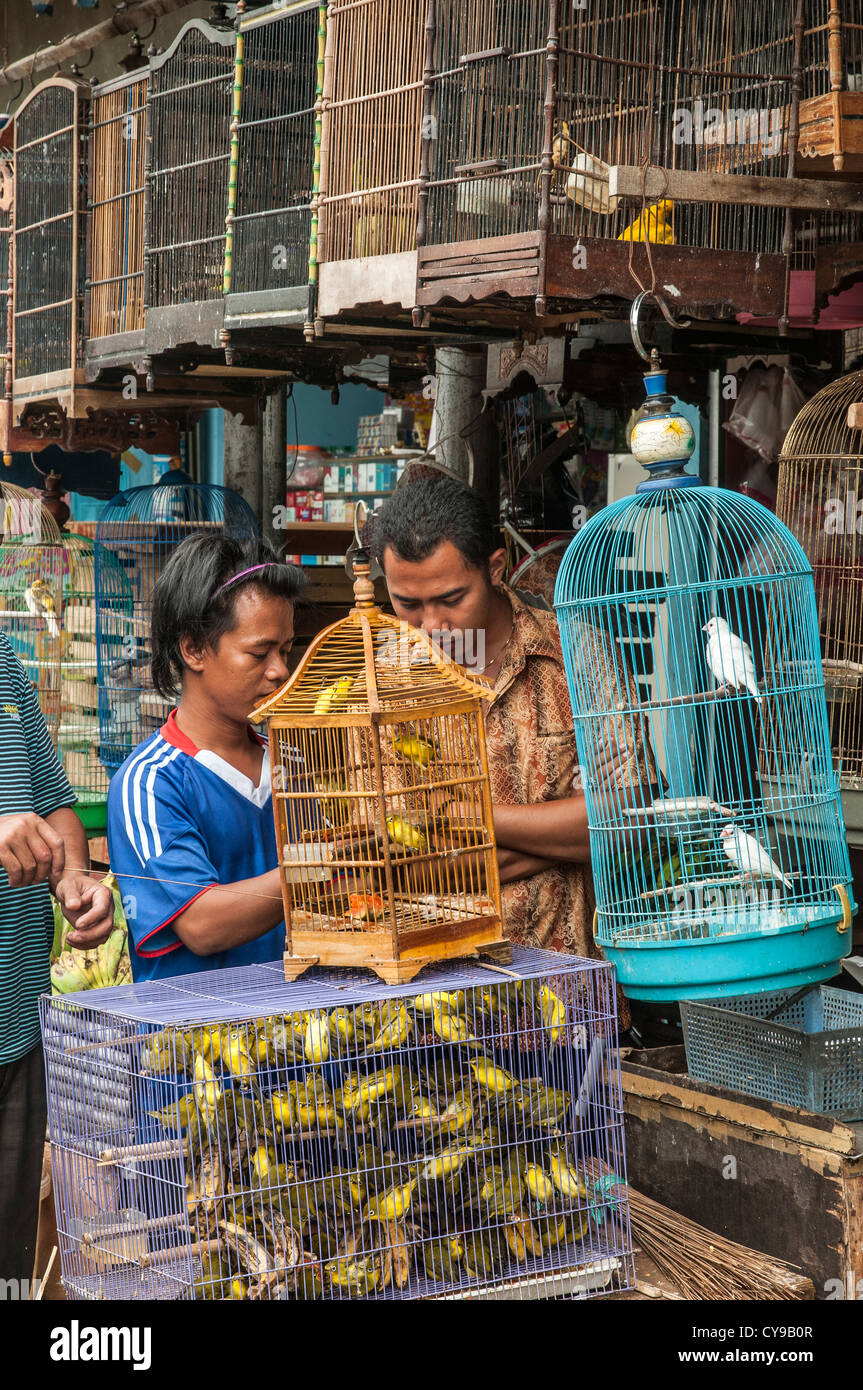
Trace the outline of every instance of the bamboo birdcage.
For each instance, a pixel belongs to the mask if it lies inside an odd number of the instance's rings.
[[[105,365],[144,347],[144,214],[147,95],[150,73],[145,69],[94,87],[91,109],[88,277],[86,358]]]
[[[0,624],[37,694],[49,733],[56,744],[60,717],[60,705],[64,553],[60,532],[54,519],[37,497],[26,491],[0,480]]]
[[[650,168],[661,191],[660,170],[783,177],[787,174],[787,128],[792,88],[792,0],[765,7],[734,0],[722,7],[691,0],[599,0],[586,6],[573,0],[493,0],[477,6],[444,6],[433,1],[435,56],[426,91],[420,226],[419,305],[501,298],[536,301],[541,314],[549,297],[581,299],[638,288],[622,274],[633,255],[621,240],[662,243],[654,258],[661,265],[665,243],[754,257],[781,253],[785,209],[724,201],[674,201],[659,191],[645,201],[660,204],[652,229],[638,231],[642,200],[610,192],[611,166]],[[726,283],[745,266],[725,260],[724,285],[680,290],[688,302],[716,302],[743,287]],[[575,277],[569,275],[573,239],[589,242],[585,262],[573,262]],[[635,256],[640,272],[647,264],[641,251]],[[684,265],[678,255],[675,285]],[[706,115],[712,134],[703,136]]]
[[[472,678],[440,652],[428,635],[382,613],[375,605],[367,558],[362,551],[355,560],[355,606],[347,617],[319,634],[287,684],[253,713],[253,722],[268,720],[274,809],[286,914],[285,975],[294,979],[313,964],[368,966],[388,983],[408,982],[430,961],[490,952],[501,960],[510,950],[501,933],[501,904],[481,703],[490,687]]]
[[[326,6],[317,0],[294,0],[242,19],[237,35],[235,96],[224,281],[226,331],[248,324],[262,327],[311,325],[317,265],[317,196],[319,180],[320,106],[323,78]]]
[[[90,88],[80,80],[57,77],[39,85],[23,103],[14,116],[15,171],[13,249],[13,411],[18,419],[29,401],[56,399],[69,416],[73,416],[76,380],[81,354],[81,299],[83,291],[86,193],[86,112]]]
[[[384,305],[398,303],[412,309],[415,299],[418,194],[420,190],[424,68],[427,56],[427,0],[334,0],[328,7],[319,197],[318,258],[320,265],[320,311],[324,318],[363,303]],[[352,269],[342,263],[356,261],[363,264]]]
[[[803,406],[786,437],[780,455],[776,513],[796,536],[811,562],[815,584],[833,754],[844,790],[863,790],[863,434],[848,424],[849,407],[863,399],[863,371],[855,371],[832,382]]]
[[[147,111],[148,163],[145,175],[145,339],[148,351],[158,353],[192,341],[216,347],[223,320],[223,284],[235,63],[235,35],[194,19],[185,26],[165,53],[151,60]]]
[[[860,0],[809,0],[806,17],[803,70],[803,98],[800,102],[797,175],[819,177],[833,172],[855,177],[863,171],[863,134],[860,127],[863,114],[863,7]]]

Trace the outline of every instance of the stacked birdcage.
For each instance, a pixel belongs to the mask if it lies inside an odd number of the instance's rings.
[[[37,497],[0,479],[0,624],[36,692],[51,737],[56,742],[60,717],[64,548],[56,522]]]
[[[194,19],[185,26],[165,53],[151,60],[146,119],[148,158],[146,169],[144,291],[147,349],[155,354],[191,342],[217,347],[223,314],[223,282],[235,63],[234,34]]]
[[[139,743],[163,725],[172,705],[153,689],[150,673],[150,605],[155,582],[176,547],[188,536],[204,533],[223,534],[243,541],[260,534],[251,508],[236,492],[213,485],[161,484],[120,493],[106,505],[95,534],[95,634],[99,698],[100,758],[110,776]]]
[[[308,326],[314,311],[312,300],[317,268],[317,197],[320,169],[319,157],[326,7],[315,0],[299,0],[242,18],[237,37],[235,98],[231,166],[235,173],[230,183],[224,281],[226,330],[239,329],[249,322],[261,327],[281,325]]]
[[[575,537],[561,568],[555,593],[588,813],[597,908],[596,936],[632,997],[650,999],[701,998],[785,989],[831,977],[851,945],[851,877],[836,775],[833,770],[812,570],[797,539],[767,508],[739,494],[706,486],[683,470],[695,444],[692,430],[665,393],[665,374],[655,369],[645,378],[650,396],[646,415],[633,432],[632,449],[653,475],[636,492],[596,514]],[[637,683],[624,675],[621,658],[639,662]]]
[[[325,318],[360,304],[415,306],[418,191],[420,186],[424,67],[427,60],[427,0],[372,0],[359,6],[354,0],[335,0],[328,7],[317,256],[320,263],[320,312]],[[355,268],[343,263],[361,261]]]
[[[796,536],[808,556],[813,568],[832,746],[841,784],[846,791],[863,791],[863,435],[858,424],[849,423],[849,409],[863,399],[863,371],[855,371],[832,382],[803,406],[787,435],[780,456],[776,513]]]
[[[507,971],[451,963],[427,973],[421,985],[385,987],[366,974],[317,970],[300,982],[285,982],[276,963],[41,1002],[59,1251],[67,1298],[312,1300],[585,1297],[630,1287],[634,1280],[627,1202],[588,1186],[587,1173],[595,1168],[625,1183],[622,1101],[618,1070],[611,1060],[616,1034],[614,973],[599,962],[519,949]]]
[[[13,408],[17,419],[30,401],[56,400],[70,416],[74,414],[76,374],[80,359],[86,200],[86,115],[90,86],[76,79],[56,77],[38,86],[19,107],[14,118],[15,215],[13,237]]]
[[[99,699],[96,633],[96,600],[94,543],[88,537],[62,532],[63,560],[62,648],[60,675],[60,699],[61,709],[57,745],[67,777],[77,796],[76,811],[89,831],[103,830],[105,825],[108,777],[99,757]],[[116,577],[118,589],[123,579],[121,571]]]
[[[571,0],[517,3],[497,0],[480,6],[435,6],[435,60],[427,84],[420,224],[420,305],[499,298],[536,300],[544,313],[551,275],[575,297],[610,290],[618,260],[602,247],[590,248],[568,276],[573,247],[566,245],[552,269],[550,241],[562,237],[688,245],[720,251],[780,253],[786,213],[763,196],[757,206],[729,200],[675,201],[664,192],[661,176],[630,190],[625,197],[610,189],[611,166],[707,174],[787,175],[786,130],[791,93],[792,5],[752,6],[737,0],[723,7],[681,0],[605,0],[587,5]]]
[[[501,931],[501,905],[481,700],[489,695],[488,685],[469,676],[425,635],[377,609],[366,552],[354,556],[356,605],[347,617],[318,635],[287,684],[253,713],[253,722],[268,721],[276,825],[286,913],[285,972],[293,978],[314,964],[367,965],[388,982],[410,981],[431,960],[493,952],[499,960],[510,953]]]
[[[863,140],[859,134],[863,105],[863,12],[858,0],[812,0],[808,7],[803,48],[803,98],[800,103],[797,174],[821,177],[835,173],[856,176],[863,170]]]
[[[112,362],[128,360],[129,352],[140,352],[144,345],[144,212],[147,99],[149,72],[145,69],[94,87],[90,123],[90,167],[86,361],[97,371]]]

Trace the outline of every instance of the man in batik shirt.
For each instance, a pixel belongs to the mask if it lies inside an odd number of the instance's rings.
[[[592,927],[594,909],[586,803],[581,787],[571,708],[555,614],[530,603],[502,582],[506,559],[485,504],[477,493],[449,477],[439,477],[404,484],[374,517],[373,546],[383,569],[396,616],[428,632],[460,635],[468,666],[494,684],[486,710],[487,743],[506,936],[520,944],[597,957]],[[636,789],[652,780],[649,753],[633,741],[621,717],[604,759],[605,786]],[[598,692],[601,707],[615,709],[632,679],[618,653],[604,650],[603,659],[590,663],[599,680],[614,673],[613,689]]]

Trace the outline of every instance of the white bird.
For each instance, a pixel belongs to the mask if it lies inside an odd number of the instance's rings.
[[[720,837],[725,854],[744,876],[774,878],[790,889],[793,884],[772,859],[767,851],[753,838],[735,826],[729,824],[723,828]]]
[[[738,690],[748,690],[760,704],[762,698],[758,689],[755,667],[750,647],[731,631],[726,620],[720,617],[712,617],[702,630],[707,633],[709,638],[706,650],[706,658],[709,668],[720,685]]]
[[[50,636],[55,639],[60,636],[60,629],[56,615],[56,609],[54,597],[47,583],[42,579],[36,579],[25,591],[24,596],[29,612],[35,617],[41,617],[45,619]]]

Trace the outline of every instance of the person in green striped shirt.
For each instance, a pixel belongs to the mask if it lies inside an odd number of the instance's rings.
[[[90,878],[86,832],[72,807],[76,799],[53,747],[34,690],[4,633],[0,633],[0,1280],[30,1280],[33,1270],[38,1218],[38,1201],[46,1119],[45,1086],[38,1011],[38,996],[50,989],[49,960],[52,923],[49,889],[54,893],[74,930],[69,935],[69,944],[87,950],[108,938],[114,921],[111,891]]]

